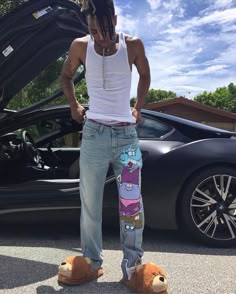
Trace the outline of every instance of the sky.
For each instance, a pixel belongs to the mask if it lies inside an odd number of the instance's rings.
[[[131,35],[139,37],[144,43],[146,55],[149,61],[151,72],[151,84],[150,88],[166,90],[175,92],[177,96],[183,96],[187,98],[191,98],[205,91],[210,92],[214,91],[219,87],[227,86],[232,82],[236,84],[236,0],[120,0],[115,0],[116,12],[118,18],[117,31],[122,31]],[[131,97],[136,97],[138,78],[137,70],[134,67],[132,78]]]

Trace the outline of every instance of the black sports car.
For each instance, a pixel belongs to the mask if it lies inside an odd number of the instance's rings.
[[[55,86],[58,91],[46,97],[26,97],[26,99],[35,98],[38,102],[17,111],[10,110],[8,106],[15,98],[21,99],[24,95],[23,87],[36,84],[31,81],[44,73],[44,82],[48,80],[45,69],[50,62],[60,61],[73,39],[88,33],[78,5],[66,0],[32,0],[0,19],[0,38],[1,42],[0,73],[0,222],[13,221],[50,221],[79,220],[80,203],[79,192],[79,166],[80,144],[82,137],[82,126],[71,119],[69,106],[55,106],[46,108],[46,104],[63,95],[60,89]],[[158,112],[143,110],[143,120],[137,127],[143,159],[142,180],[142,192],[145,209],[146,226],[152,228],[185,230],[198,240],[212,246],[231,246],[236,244],[236,146],[235,133],[211,127]],[[118,199],[116,181],[111,166],[107,175],[104,196],[104,223],[113,224],[118,218]],[[58,85],[55,79],[49,86]],[[78,75],[78,81],[83,75],[82,70]],[[16,96],[20,90],[22,95]]]

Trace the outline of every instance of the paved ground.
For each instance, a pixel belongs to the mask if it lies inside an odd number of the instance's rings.
[[[114,293],[120,294],[131,293],[119,281],[121,278],[120,263],[122,256],[120,249],[119,234],[118,230],[104,230],[104,248],[105,258],[104,263],[105,275],[95,282],[79,287],[62,287],[57,284],[57,271],[58,265],[66,256],[80,254],[78,231],[74,228],[47,226],[12,226],[0,227],[0,294],[46,294],[63,293],[67,294],[81,293],[85,294]],[[236,248],[226,249],[211,249],[199,245],[186,239],[177,232],[159,231],[146,231],[144,237],[144,244],[145,254],[144,261],[151,261],[155,262],[164,268],[168,274],[170,286],[169,294],[236,294]]]

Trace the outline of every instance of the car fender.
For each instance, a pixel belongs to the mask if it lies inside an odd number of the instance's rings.
[[[186,182],[193,174],[206,168],[212,165],[232,165],[236,167],[236,140],[230,139],[222,139],[214,138],[212,139],[205,139],[184,144],[177,144],[172,148],[174,145],[167,142],[163,145],[156,141],[149,142],[149,144],[143,144],[141,141],[141,148],[144,155],[144,164],[142,174],[142,189],[144,204],[148,213],[145,218],[147,226],[168,229],[172,229],[177,228],[177,218],[176,209],[178,198],[181,197],[181,192]],[[159,151],[166,145],[166,152]]]

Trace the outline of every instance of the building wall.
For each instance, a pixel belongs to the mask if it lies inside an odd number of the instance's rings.
[[[199,109],[194,108],[190,106],[181,104],[171,104],[173,105],[161,106],[152,110],[156,111],[160,111],[169,114],[188,119],[198,122],[202,123],[216,127],[222,128],[227,130],[236,131],[236,121],[230,118],[225,117],[217,114],[212,113]]]
[[[201,122],[204,123],[204,124],[219,128],[226,129],[224,130],[236,131],[236,122],[232,123],[228,123],[212,122],[203,122],[205,121]]]

